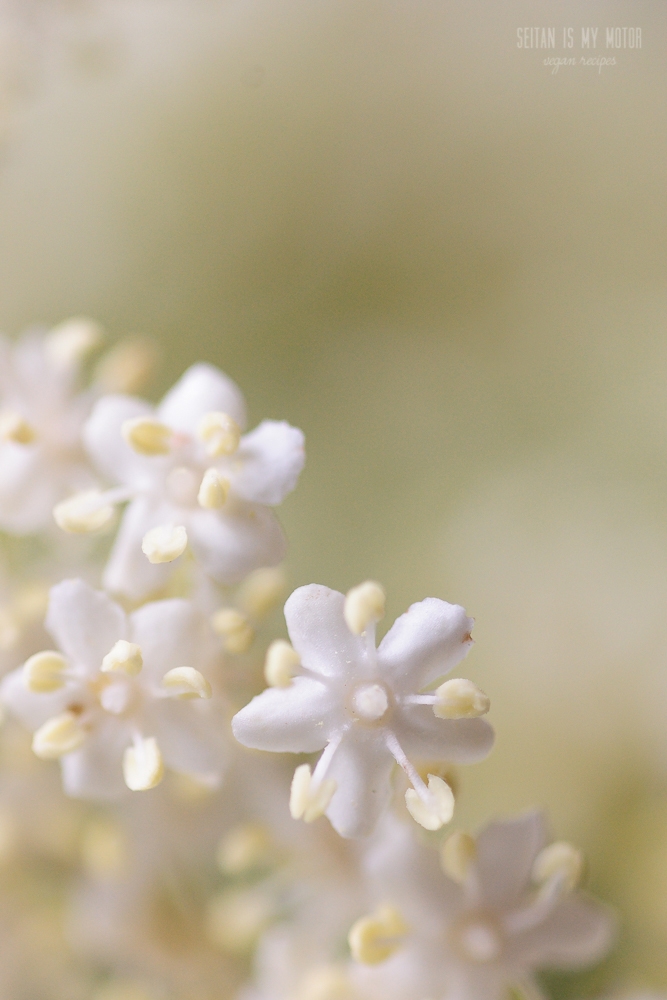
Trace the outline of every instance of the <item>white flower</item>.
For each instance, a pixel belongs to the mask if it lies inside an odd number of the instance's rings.
[[[74,490],[82,490],[93,485],[93,476],[81,444],[81,430],[92,406],[93,394],[76,392],[76,381],[82,356],[98,342],[101,332],[91,320],[69,320],[47,334],[29,333],[13,344],[5,338],[0,338],[0,528],[13,534],[25,534],[51,527],[53,506]]]
[[[81,580],[66,580],[51,589],[46,625],[61,650],[38,653],[6,677],[0,690],[4,704],[34,732],[33,748],[40,758],[60,758],[66,793],[81,798],[111,798],[123,792],[125,785],[137,791],[152,787],[161,780],[164,765],[212,782],[220,778],[225,755],[222,718],[212,701],[210,686],[200,671],[189,665],[207,657],[208,632],[204,621],[187,600],[169,600],[147,604],[129,616],[103,593],[95,591]]]
[[[110,395],[98,401],[83,434],[91,457],[105,477],[121,486],[104,495],[76,497],[59,508],[58,519],[73,531],[97,527],[95,518],[110,510],[113,503],[129,500],[103,579],[108,590],[139,599],[165,584],[173,568],[169,565],[189,544],[202,568],[220,583],[238,582],[249,572],[261,566],[276,565],[285,555],[285,540],[273,510],[294,487],[304,463],[303,434],[285,422],[265,421],[249,434],[240,436],[245,423],[245,401],[236,385],[212,365],[198,364],[188,370],[154,411],[149,404],[130,396]]]
[[[292,788],[291,815],[309,820],[325,812],[338,833],[349,838],[369,834],[391,796],[390,774],[395,760],[405,771],[413,786],[406,795],[409,810],[422,825],[434,830],[450,819],[454,801],[449,787],[438,777],[430,776],[427,788],[409,758],[437,758],[465,764],[486,757],[493,743],[493,730],[483,718],[437,718],[441,703],[439,693],[418,693],[461,661],[472,643],[470,633],[473,623],[462,608],[431,597],[414,605],[399,618],[375,650],[375,621],[382,612],[379,587],[367,583],[349,593],[347,600],[342,594],[319,585],[304,586],[293,593],[284,607],[287,627],[301,667],[294,669],[285,656],[284,671],[271,664],[278,685],[265,690],[235,716],[232,723],[235,738],[248,747],[279,752],[312,752],[325,748],[312,776],[306,764],[297,769]],[[354,634],[345,618],[353,624],[363,634]]]
[[[388,823],[367,855],[367,872],[376,885],[376,893],[399,908],[410,931],[403,948],[381,965],[359,970],[361,979],[380,987],[383,981],[393,982],[403,968],[411,968],[419,979],[412,994],[457,1000],[501,1000],[513,986],[530,1000],[543,997],[533,975],[541,968],[576,969],[600,960],[608,950],[614,937],[614,919],[606,908],[574,888],[581,869],[581,856],[566,844],[546,846],[545,823],[541,814],[534,811],[510,821],[490,823],[475,839],[456,833],[441,849],[441,867],[436,852],[417,845],[409,827],[396,820]]]

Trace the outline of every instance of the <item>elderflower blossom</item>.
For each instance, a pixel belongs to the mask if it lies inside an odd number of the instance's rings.
[[[608,952],[614,936],[615,920],[603,906],[576,889],[581,873],[581,855],[569,845],[560,843],[547,846],[544,818],[540,812],[531,812],[512,820],[492,822],[475,838],[457,832],[441,846],[440,854],[417,844],[410,828],[397,820],[387,824],[367,854],[366,869],[379,899],[390,900],[405,923],[400,935],[396,936],[384,955],[377,952],[388,937],[377,914],[360,919],[349,933],[354,957],[367,967],[358,973],[369,989],[381,991],[383,982],[392,983],[409,967],[415,994],[446,1000],[501,1000],[510,988],[533,1000],[543,997],[534,975],[538,969],[578,969],[599,961]]]
[[[139,600],[166,584],[174,568],[171,564],[190,546],[200,566],[219,583],[233,584],[258,567],[277,565],[285,556],[285,539],[273,510],[295,486],[304,462],[303,433],[284,422],[265,421],[245,436],[245,404],[239,388],[212,365],[198,364],[189,369],[155,409],[140,399],[119,395],[108,395],[98,401],[83,433],[88,452],[101,473],[118,486],[105,493],[84,492],[55,508],[56,521],[66,530],[77,532],[96,530],[112,520],[114,504],[129,501],[103,577],[108,590]]]
[[[64,581],[51,589],[46,625],[61,651],[45,651],[34,655],[4,679],[1,690],[3,703],[34,732],[33,749],[43,759],[60,759],[65,791],[75,797],[102,799],[116,797],[126,789],[145,790],[160,783],[165,766],[215,782],[220,778],[225,757],[225,740],[218,706],[211,699],[210,683],[192,663],[203,665],[207,657],[207,626],[190,602],[179,599],[150,603],[129,615],[105,595],[78,579]]]
[[[314,584],[297,589],[286,602],[285,617],[293,648],[284,643],[276,652],[268,675],[275,685],[254,698],[232,721],[235,738],[248,747],[277,752],[311,752],[324,749],[312,775],[307,764],[295,771],[290,804],[292,815],[309,821],[325,813],[341,836],[354,837],[370,834],[391,796],[391,772],[395,761],[403,768],[413,786],[406,793],[406,803],[414,819],[428,829],[437,829],[452,818],[453,800],[451,789],[439,776],[429,775],[427,787],[409,758],[435,757],[465,764],[485,758],[493,745],[493,730],[485,720],[475,717],[489,710],[488,698],[468,681],[448,681],[431,694],[420,692],[459,663],[470,649],[472,621],[462,608],[431,597],[414,605],[396,621],[376,650],[374,625],[383,613],[384,595],[378,585],[369,582],[345,595]]]

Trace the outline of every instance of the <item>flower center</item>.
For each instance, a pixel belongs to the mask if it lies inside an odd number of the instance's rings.
[[[378,683],[360,685],[355,691],[352,698],[352,708],[355,715],[361,720],[367,722],[379,722],[386,714],[389,707],[389,700],[386,688]]]
[[[196,506],[201,477],[194,469],[184,466],[177,466],[170,471],[166,480],[166,491],[169,498],[175,505],[186,507]]]
[[[115,715],[121,715],[126,712],[132,700],[133,696],[132,684],[126,678],[118,677],[103,686],[99,696],[100,705],[105,711]]]
[[[497,960],[501,956],[503,949],[503,940],[500,928],[493,919],[479,914],[465,920],[453,929],[452,942],[456,950],[465,961],[483,964]]]

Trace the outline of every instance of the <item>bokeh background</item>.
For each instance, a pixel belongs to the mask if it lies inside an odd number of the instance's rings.
[[[621,946],[602,971],[553,983],[566,997],[616,981],[667,989],[667,183],[667,9],[662,2],[482,2],[354,0],[85,0],[0,3],[0,326],[8,333],[82,312],[100,319],[113,338],[140,331],[159,343],[162,359],[151,389],[156,398],[191,362],[203,358],[218,364],[244,387],[253,420],[285,418],[306,430],[309,463],[297,491],[283,507],[292,585],[318,581],[343,590],[368,577],[380,579],[388,591],[388,623],[411,602],[432,594],[464,605],[478,622],[467,672],[489,692],[499,742],[491,759],[464,774],[459,817],[470,825],[535,804],[549,807],[555,835],[582,843],[588,854],[591,886],[621,910]],[[617,25],[642,26],[642,49],[616,51],[616,67],[546,68],[542,51],[517,49],[518,26],[573,26],[578,58],[580,27]]]

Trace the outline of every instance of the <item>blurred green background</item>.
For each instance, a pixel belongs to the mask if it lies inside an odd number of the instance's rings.
[[[25,79],[12,86],[0,164],[0,323],[7,333],[82,312],[100,319],[114,337],[137,331],[154,337],[164,349],[154,396],[200,357],[222,366],[245,390],[253,424],[264,417],[286,418],[306,430],[309,460],[297,492],[284,505],[291,583],[321,582],[343,590],[370,576],[388,588],[388,623],[411,602],[432,594],[462,604],[476,617],[476,644],[465,670],[489,691],[499,743],[492,758],[464,774],[459,821],[472,824],[537,803],[550,807],[555,834],[580,841],[590,856],[591,884],[623,912],[622,947],[589,988],[616,976],[629,984],[667,988],[667,629],[667,287],[665,261],[667,226],[667,10],[662,2],[448,2],[239,2],[126,0],[114,4],[54,3],[45,30],[28,35]],[[643,49],[618,51],[614,68],[546,68],[543,52],[516,49],[517,26],[573,26],[578,43],[581,26],[640,25]],[[574,995],[579,983],[567,980],[562,995]]]

